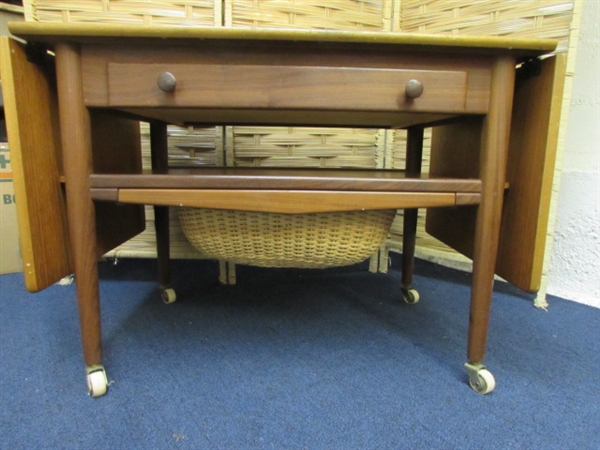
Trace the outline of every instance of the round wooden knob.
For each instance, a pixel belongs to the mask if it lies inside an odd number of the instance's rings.
[[[157,80],[157,84],[160,89],[165,92],[174,92],[177,82],[175,77],[172,73],[168,72],[163,72],[165,73],[160,74]]]
[[[423,84],[419,81],[415,79],[410,79],[406,85],[405,92],[407,97],[411,99],[415,99],[421,96],[424,90]]]

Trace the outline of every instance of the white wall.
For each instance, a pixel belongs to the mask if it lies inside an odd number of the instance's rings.
[[[600,43],[600,0],[584,0],[571,100],[558,197],[557,213],[547,289],[548,294],[600,307]]]

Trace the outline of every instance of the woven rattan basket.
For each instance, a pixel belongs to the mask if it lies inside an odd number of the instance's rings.
[[[396,211],[392,210],[307,214],[294,215],[191,208],[181,208],[179,214],[183,230],[190,242],[203,254],[210,258],[222,259],[236,263],[267,267],[287,267],[322,268],[349,265],[365,260],[375,252],[386,238]]]

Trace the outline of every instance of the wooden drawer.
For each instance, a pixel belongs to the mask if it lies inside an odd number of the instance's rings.
[[[120,108],[136,107],[201,108],[283,110],[379,111],[384,112],[405,111],[420,112],[465,113],[467,93],[467,73],[462,71],[415,70],[393,69],[367,69],[342,67],[271,66],[254,65],[109,63],[107,68],[108,76],[108,106]],[[172,90],[165,92],[159,88],[157,81],[161,74],[171,73],[176,83]],[[412,99],[407,92],[407,85],[410,80],[418,80],[423,87],[422,94]]]

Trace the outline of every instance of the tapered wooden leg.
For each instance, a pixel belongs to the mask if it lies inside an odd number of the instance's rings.
[[[474,389],[478,390],[477,383],[489,383],[479,375],[486,369],[480,364],[484,361],[493,288],[495,265],[498,247],[506,170],[506,163],[509,140],[512,100],[514,87],[515,61],[509,57],[500,57],[494,64],[492,75],[490,110],[484,122],[480,160],[480,176],[482,183],[481,203],[478,208],[475,237],[473,261],[473,275],[471,295],[467,369]]]
[[[95,212],[90,190],[90,175],[92,171],[92,154],[90,116],[83,99],[80,56],[78,46],[69,44],[59,44],[55,47],[58,88],[60,121],[67,204],[67,213],[72,260],[75,276],[84,359],[88,372],[88,386],[92,396],[102,395],[106,390],[106,376],[101,365],[102,356],[101,333],[95,219]]]
[[[403,224],[403,238],[402,257],[403,261],[402,270],[402,284],[401,288],[404,300],[408,303],[415,303],[420,299],[417,291],[412,288],[417,224],[418,214],[418,208],[404,209]],[[411,176],[415,177],[421,174],[424,129],[419,127],[412,127],[407,130],[406,170],[407,176]]]
[[[170,286],[171,278],[170,255],[169,214],[169,207],[163,206],[154,206],[156,239],[158,268],[158,275],[162,298],[165,303],[170,303],[175,301],[175,292]],[[152,169],[155,171],[166,171],[168,168],[168,147],[167,124],[163,122],[155,121],[150,123],[151,143],[151,157]]]
[[[169,286],[171,279],[170,256],[169,220],[169,208],[164,206],[154,206],[156,237],[158,268],[158,277],[160,285],[164,287]]]

